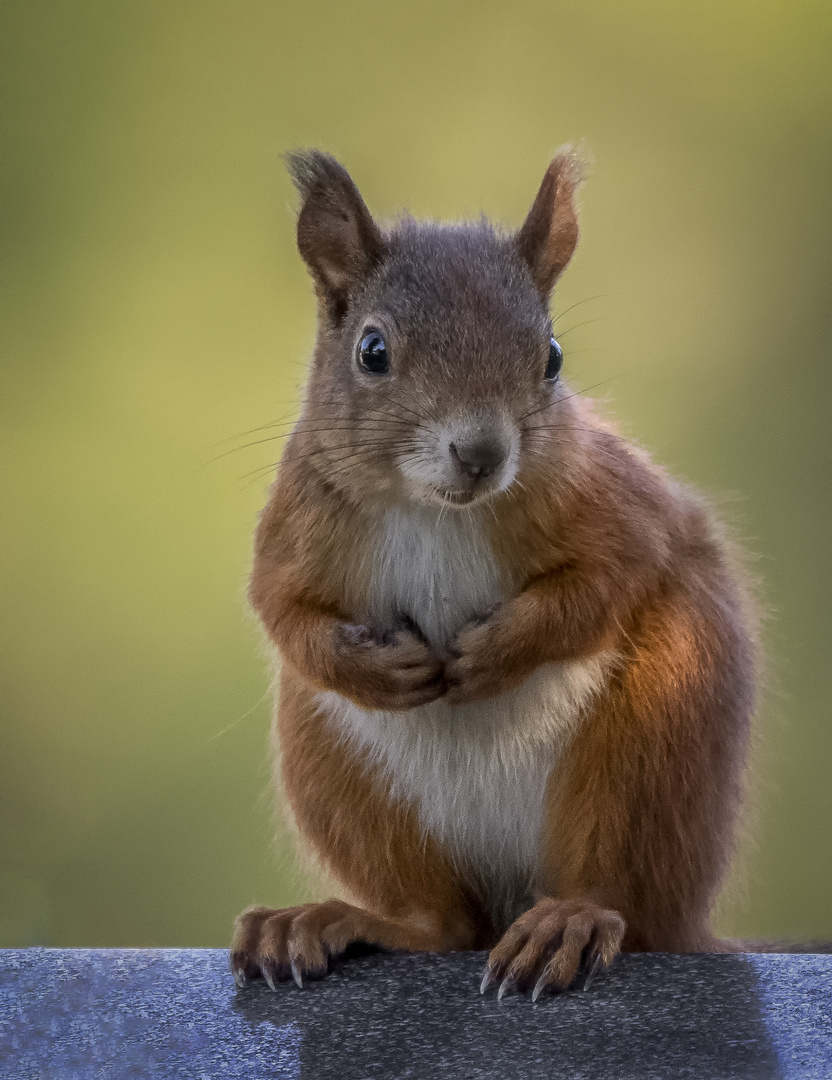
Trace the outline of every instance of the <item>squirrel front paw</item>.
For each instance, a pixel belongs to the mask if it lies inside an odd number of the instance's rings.
[[[333,688],[362,707],[375,710],[408,710],[435,700],[445,693],[444,665],[422,638],[411,629],[401,628],[382,633],[363,625],[343,623],[338,626],[336,647],[338,685]]]
[[[514,662],[506,633],[507,626],[503,607],[497,607],[488,615],[470,622],[461,629],[449,645],[450,658],[445,665],[446,694],[443,699],[449,704],[466,704],[486,699],[511,689],[525,678],[529,671]]]
[[[617,912],[580,899],[569,900],[545,897],[512,924],[490,955],[480,988],[482,994],[491,986],[499,983],[498,997],[502,998],[510,990],[531,990],[533,1002],[544,991],[562,991],[577,983],[587,990],[596,975],[610,965],[620,950],[625,931],[624,919]]]
[[[250,980],[262,977],[273,991],[277,989],[277,983],[292,980],[301,988],[306,980],[320,978],[328,972],[330,960],[339,956],[352,941],[360,939],[360,917],[363,913],[338,899],[321,903],[310,903],[282,910],[254,906],[237,917],[229,959],[231,970],[238,987],[243,988]]]

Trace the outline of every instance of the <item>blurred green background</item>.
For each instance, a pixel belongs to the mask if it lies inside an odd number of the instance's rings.
[[[0,16],[2,99],[2,547],[0,944],[224,946],[234,914],[253,901],[281,905],[306,895],[286,832],[275,822],[269,790],[267,670],[260,636],[243,603],[252,528],[268,483],[256,470],[277,459],[276,443],[249,447],[212,463],[215,454],[250,441],[241,433],[294,410],[315,325],[311,288],[294,249],[292,194],[278,155],[291,147],[319,145],[343,157],[373,210],[455,218],[485,211],[505,223],[520,223],[554,147],[585,136],[597,162],[583,197],[583,242],[557,297],[558,309],[588,299],[560,322],[570,379],[609,398],[611,411],[666,465],[712,494],[750,549],[768,613],[769,686],[756,753],[753,818],[740,873],[719,920],[724,932],[755,935],[832,936],[832,694],[830,353],[832,258],[832,7],[812,0],[456,3],[317,3],[6,0]]]

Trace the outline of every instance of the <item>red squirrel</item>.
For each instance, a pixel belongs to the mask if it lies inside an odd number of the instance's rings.
[[[276,766],[298,833],[339,886],[341,898],[281,910],[249,908],[236,921],[230,961],[238,985],[261,975],[268,984],[317,977],[354,942],[405,950],[491,950],[480,990],[543,992],[584,985],[622,950],[687,952],[729,949],[710,930],[711,909],[727,868],[741,795],[756,681],[755,618],[749,589],[732,547],[700,498],[651,462],[561,379],[562,354],[548,313],[552,291],[578,243],[576,191],[583,178],[579,155],[567,146],[552,161],[521,229],[509,233],[488,223],[438,224],[405,217],[386,228],[376,223],[346,170],[325,152],[302,152],[287,159],[300,199],[296,241],[318,294],[318,328],[302,415],[290,437],[257,530],[249,597],[282,661],[274,726]]]

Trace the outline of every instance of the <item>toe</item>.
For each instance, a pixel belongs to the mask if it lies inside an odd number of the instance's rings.
[[[285,982],[291,978],[291,971],[289,965],[270,956],[262,956],[259,965],[261,974],[270,988],[276,991],[278,982]]]
[[[293,920],[287,939],[287,949],[293,976],[300,987],[305,979],[315,979],[324,976],[328,969],[330,955],[341,953],[351,938],[347,927],[349,906],[340,901],[334,900],[318,905],[310,905]]]
[[[597,974],[607,966],[603,963],[603,958],[596,948],[588,950],[587,956],[582,966],[581,974],[582,982],[582,989],[585,991],[589,989]]]
[[[529,936],[528,941],[510,965],[509,973],[522,989],[527,989],[533,984],[560,945],[563,937],[563,919],[556,915],[543,919]]]

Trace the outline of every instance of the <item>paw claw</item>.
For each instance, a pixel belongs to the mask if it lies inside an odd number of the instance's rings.
[[[292,976],[299,989],[302,989],[304,984],[301,969],[296,959],[291,960],[291,970]]]
[[[240,989],[243,989],[247,984],[247,980],[245,972],[242,968],[237,968],[233,970],[233,975],[236,986]]]
[[[479,990],[480,995],[484,995],[489,988],[496,980],[490,966],[486,966],[481,979]]]
[[[544,972],[540,977],[534,987],[531,997],[532,1002],[536,1002],[544,989],[548,983],[548,975]]]
[[[500,985],[497,996],[498,1001],[503,999],[503,998],[510,990],[514,988],[516,981],[514,977],[510,975],[507,975]]]
[[[587,991],[591,985],[599,971],[604,967],[603,958],[600,954],[596,953],[590,964],[582,987],[583,991]]]

